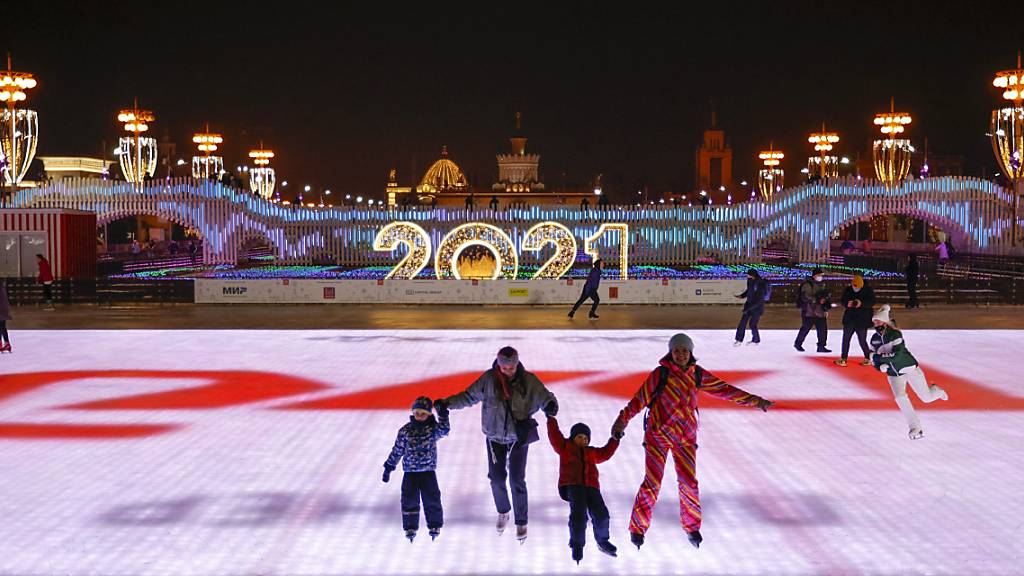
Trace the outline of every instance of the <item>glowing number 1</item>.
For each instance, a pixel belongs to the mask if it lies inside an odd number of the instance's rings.
[[[381,251],[393,251],[400,243],[407,245],[408,253],[388,274],[385,278],[410,279],[415,278],[429,262],[431,253],[431,243],[430,238],[426,231],[417,224],[410,222],[394,222],[381,229],[374,239],[374,250]]]
[[[541,222],[529,229],[523,239],[521,247],[525,251],[539,251],[545,244],[555,244],[555,252],[540,268],[531,278],[560,278],[571,268],[574,262],[577,250],[577,243],[572,233],[567,227],[555,222]]]
[[[597,248],[594,244],[608,231],[615,231],[619,233],[619,239],[620,279],[627,279],[628,263],[628,225],[624,223],[603,223],[593,235],[585,239],[584,246],[584,251],[594,259],[599,258],[599,253]]]

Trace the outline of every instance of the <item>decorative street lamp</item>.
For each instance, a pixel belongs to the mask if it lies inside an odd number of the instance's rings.
[[[0,71],[0,102],[6,103],[6,109],[0,113],[0,153],[3,157],[2,164],[2,172],[5,183],[10,186],[12,195],[16,191],[18,183],[22,181],[34,157],[38,141],[38,115],[34,110],[14,108],[18,102],[26,101],[28,91],[36,87],[37,82],[31,73],[13,71],[9,54],[7,71]]]
[[[260,148],[249,151],[248,155],[253,161],[255,167],[249,170],[250,180],[250,189],[257,195],[265,199],[269,200],[274,192],[276,180],[275,170],[269,167],[269,163],[274,156],[274,152],[268,149],[264,149],[261,141]]]
[[[121,137],[119,143],[120,152],[119,161],[123,174],[128,182],[135,183],[139,190],[147,176],[152,177],[157,167],[157,143],[155,138],[141,136],[149,129],[148,123],[155,121],[155,116],[151,111],[139,109],[137,98],[132,109],[122,109],[117,116],[117,121],[124,123],[123,129],[132,136]]]
[[[1002,98],[1013,102],[1014,106],[992,110],[991,129],[993,151],[1002,171],[1014,186],[1013,221],[1011,228],[1011,245],[1016,247],[1019,221],[1020,180],[1024,169],[1022,158],[1024,151],[1024,109],[1021,104],[1024,99],[1024,70],[1021,66],[1021,58],[1018,52],[1017,69],[998,71],[993,81],[993,86],[1003,89]]]
[[[759,157],[762,161],[764,166],[758,173],[758,189],[763,199],[769,202],[772,200],[774,193],[781,190],[784,184],[784,171],[780,166],[785,153],[774,150],[773,143],[770,143],[770,149],[759,152]]]
[[[223,137],[219,134],[209,132],[209,124],[205,124],[205,132],[195,133],[192,140],[196,144],[199,151],[204,155],[192,157],[192,177],[199,179],[219,178],[224,173],[222,157],[212,155],[223,142]]]
[[[912,122],[911,116],[905,112],[896,113],[894,106],[894,100],[891,100],[890,112],[875,115],[873,123],[880,128],[883,139],[873,141],[873,155],[875,172],[878,179],[887,187],[893,187],[900,183],[908,174],[914,149],[909,139],[896,138],[896,136],[903,133],[906,125]]]
[[[818,174],[822,180],[838,177],[839,167],[839,157],[829,154],[832,150],[834,145],[840,139],[837,133],[831,132],[827,132],[823,122],[821,132],[809,133],[808,142],[814,145],[814,150],[819,154],[808,158],[808,174]]]

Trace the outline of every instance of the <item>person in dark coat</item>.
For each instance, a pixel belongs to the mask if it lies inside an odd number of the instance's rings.
[[[589,273],[580,297],[568,314],[569,319],[573,318],[577,310],[583,303],[586,299],[590,298],[593,303],[589,314],[589,318],[596,319],[600,317],[595,313],[600,301],[598,294],[598,290],[601,277],[601,270],[602,260],[599,258],[593,262],[593,266]]]
[[[916,254],[911,253],[908,262],[905,272],[906,276],[906,283],[908,295],[908,300],[906,304],[907,308],[919,308],[917,293],[917,287],[919,272],[919,263]]]
[[[561,498],[570,504],[569,524],[570,534],[569,545],[572,551],[572,558],[578,563],[582,560],[588,512],[593,524],[594,536],[600,551],[610,556],[617,556],[617,549],[610,541],[609,523],[610,515],[600,491],[597,464],[609,460],[618,448],[619,440],[611,436],[603,448],[590,447],[591,430],[585,423],[577,423],[571,427],[569,437],[563,437],[555,417],[549,416],[547,420],[548,439],[560,459],[558,488]]]
[[[750,268],[747,272],[747,286],[744,292],[735,297],[740,298],[745,298],[742,314],[736,331],[734,347],[742,344],[745,337],[746,328],[749,323],[752,336],[751,345],[756,345],[760,343],[760,337],[758,327],[759,320],[765,310],[765,300],[768,287],[766,282],[755,268]]]
[[[827,339],[827,318],[828,310],[831,306],[830,298],[823,282],[824,277],[823,272],[820,268],[815,268],[810,276],[799,287],[799,307],[801,311],[802,324],[793,346],[799,351],[803,352],[803,343],[811,328],[815,327],[817,335],[817,353],[828,353],[832,351],[826,347]]]
[[[841,354],[841,358],[833,362],[837,365],[846,367],[852,336],[856,333],[861,350],[865,356],[860,365],[871,365],[871,351],[867,339],[867,331],[872,325],[873,306],[875,302],[875,296],[872,288],[868,286],[861,274],[854,274],[850,286],[846,287],[841,299],[841,305],[846,309],[842,318],[843,330],[843,336]]]
[[[6,278],[0,278],[0,343],[0,353],[5,352],[11,352],[11,346],[8,331],[6,326],[6,322],[13,319],[10,312],[10,306],[6,286]]]

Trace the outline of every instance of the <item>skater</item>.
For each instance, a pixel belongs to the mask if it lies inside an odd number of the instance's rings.
[[[817,329],[817,353],[828,353],[832,352],[826,347],[827,339],[827,318],[828,310],[831,306],[830,296],[823,283],[823,271],[819,268],[815,268],[810,276],[801,284],[798,294],[798,306],[801,310],[802,324],[795,341],[794,346],[797,351],[804,352],[803,343],[812,326]]]
[[[871,359],[876,369],[885,373],[893,392],[896,403],[907,421],[910,439],[920,439],[924,435],[922,427],[906,391],[908,382],[921,401],[928,403],[938,400],[948,400],[948,395],[945,390],[934,384],[929,385],[924,373],[916,360],[907,349],[901,333],[890,316],[890,305],[882,305],[872,318],[875,330],[869,342],[874,352]]]
[[[735,297],[746,299],[736,332],[734,346],[739,346],[743,343],[748,322],[750,327],[752,338],[749,345],[756,345],[760,343],[760,337],[758,327],[759,320],[765,310],[765,302],[770,296],[770,286],[766,280],[762,279],[758,271],[751,267],[747,272],[747,283],[746,290]]]
[[[458,410],[482,403],[481,415],[482,429],[486,439],[488,470],[492,493],[498,515],[496,529],[499,535],[503,533],[508,523],[510,511],[514,511],[517,539],[524,544],[528,531],[528,495],[526,481],[526,468],[529,444],[538,440],[537,422],[531,416],[539,410],[550,416],[556,416],[558,408],[556,398],[533,373],[527,371],[519,361],[518,352],[509,345],[499,350],[490,370],[486,371],[463,392],[438,401],[442,406]],[[507,478],[511,485],[512,493],[511,505],[506,484]]]
[[[906,284],[908,295],[908,299],[906,305],[907,308],[919,308],[917,293],[917,287],[919,272],[919,262],[916,254],[910,253],[908,263],[905,271],[906,277]]]
[[[52,299],[52,287],[54,279],[49,262],[42,254],[37,254],[38,272],[37,282],[43,285],[43,302],[45,310],[54,310]]]
[[[701,390],[714,396],[732,401],[740,405],[751,406],[767,411],[774,403],[730,385],[696,364],[693,342],[687,335],[681,333],[673,336],[669,342],[669,352],[659,362],[660,366],[649,374],[639,389],[619,415],[612,427],[612,437],[621,438],[630,420],[645,407],[649,409],[649,419],[645,416],[644,446],[646,453],[646,470],[644,479],[638,491],[629,524],[631,542],[639,548],[644,542],[644,536],[649,527],[653,511],[660,489],[666,461],[670,452],[674,461],[678,483],[681,522],[691,544],[698,549],[701,542],[701,511],[696,473],[697,391]]]
[[[572,319],[577,310],[583,303],[586,299],[590,298],[593,302],[589,314],[589,318],[596,319],[600,317],[595,313],[600,301],[598,294],[598,289],[601,277],[601,270],[602,260],[599,258],[593,261],[592,268],[589,273],[580,297],[568,314],[568,318]]]
[[[387,483],[401,459],[404,471],[401,489],[401,503],[403,526],[406,538],[411,542],[415,539],[419,525],[420,500],[422,500],[427,526],[432,540],[439,536],[443,523],[443,509],[435,470],[437,465],[437,441],[449,434],[450,428],[448,409],[442,405],[436,406],[437,418],[432,417],[431,410],[435,407],[429,397],[421,396],[413,402],[411,420],[399,430],[394,446],[384,465],[383,482]]]
[[[12,351],[6,322],[13,319],[10,312],[10,305],[7,292],[5,278],[0,278],[0,353],[6,352],[10,353]]]
[[[573,560],[578,563],[582,560],[588,512],[593,525],[594,538],[600,551],[612,557],[617,556],[617,549],[609,540],[609,512],[600,492],[597,464],[612,458],[620,442],[612,436],[602,448],[589,447],[591,430],[585,423],[578,423],[571,426],[569,438],[562,437],[556,418],[550,415],[547,419],[548,440],[560,458],[559,475],[559,495],[570,505],[569,526],[570,535],[569,544]]]
[[[841,353],[841,358],[833,362],[837,365],[845,367],[847,363],[852,336],[856,334],[861,349],[864,355],[861,365],[871,365],[870,356],[871,352],[867,340],[867,332],[872,324],[871,318],[875,301],[875,296],[872,288],[868,286],[861,274],[854,274],[850,285],[845,289],[841,299],[842,305],[845,309],[842,320],[843,334]]]
[[[195,240],[191,240],[189,245],[188,250],[190,261],[191,266],[195,267],[197,262],[198,250]]]

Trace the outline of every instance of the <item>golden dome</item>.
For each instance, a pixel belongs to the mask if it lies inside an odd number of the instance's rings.
[[[454,191],[464,191],[468,189],[467,179],[458,166],[448,158],[446,145],[442,150],[441,158],[434,163],[427,171],[417,189],[418,193],[431,195],[443,192]]]

